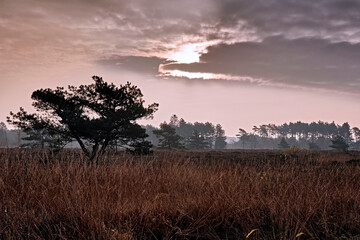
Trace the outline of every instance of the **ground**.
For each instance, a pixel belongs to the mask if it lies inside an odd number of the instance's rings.
[[[43,151],[29,150],[1,149],[0,154],[0,237],[7,239],[161,239],[351,239],[360,235],[360,152],[339,153],[335,152],[313,152],[297,149],[286,151],[207,150],[203,151],[157,151],[151,156],[134,156],[124,153],[109,153],[96,165],[90,165],[78,150],[67,150],[57,155]]]

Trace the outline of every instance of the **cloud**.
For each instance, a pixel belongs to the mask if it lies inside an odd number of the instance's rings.
[[[229,44],[222,44],[208,48],[208,52],[200,57],[200,63],[184,64],[171,63],[163,66],[165,70],[178,70],[188,72],[199,72],[219,74],[228,74],[234,76],[246,76],[257,79],[265,79],[267,85],[322,89],[346,92],[356,94],[360,94],[360,44],[353,44],[345,42],[333,43],[327,40],[310,38],[306,38],[291,40],[280,37],[270,37],[261,42],[245,42],[228,45]]]
[[[240,23],[248,29],[252,29],[260,39],[275,35],[281,35],[290,39],[306,37],[323,38],[333,41],[341,41],[360,42],[360,7],[360,2],[356,0],[345,0],[341,1],[335,0],[319,0],[315,1],[307,0],[303,1],[289,0],[284,1],[270,0],[239,1],[235,0],[225,0],[221,1],[221,15],[218,26],[219,29],[232,29]]]
[[[22,74],[23,69],[48,69],[48,65],[68,64],[73,65],[92,63],[103,65],[122,64],[122,68],[151,73],[155,73],[156,65],[190,42],[194,44],[212,41],[220,44],[209,48],[208,53],[204,53],[199,64],[180,65],[172,64],[165,67],[195,72],[209,72],[261,79],[268,79],[271,83],[331,89],[339,88],[343,91],[358,92],[358,57],[356,53],[360,39],[360,2],[356,0],[306,0],[302,1],[290,0],[279,1],[275,0],[185,0],[174,3],[167,0],[106,0],[102,1],[92,0],[57,1],[53,0],[0,0],[0,71],[4,74]],[[339,79],[345,83],[340,85]]]
[[[103,66],[112,68],[118,70],[126,70],[128,71],[140,73],[148,75],[155,76],[159,74],[159,65],[167,62],[166,59],[159,58],[155,57],[150,57],[130,56],[112,56],[111,58],[100,60],[97,61],[97,63]]]

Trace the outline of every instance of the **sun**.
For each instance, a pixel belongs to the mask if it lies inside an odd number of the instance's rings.
[[[206,48],[210,46],[215,44],[215,42],[202,42],[200,43],[192,43],[181,46],[176,52],[171,54],[168,58],[168,60],[177,62],[178,63],[187,63],[185,64],[199,62],[201,54],[206,53]]]

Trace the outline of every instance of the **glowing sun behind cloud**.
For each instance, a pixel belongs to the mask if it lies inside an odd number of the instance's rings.
[[[172,54],[168,57],[168,60],[177,62],[178,63],[192,63],[199,62],[201,54],[206,53],[206,48],[212,45],[216,44],[216,42],[204,42],[200,43],[192,43],[184,45],[179,48],[179,50]]]
[[[208,42],[194,43],[186,44],[182,46],[175,52],[170,55],[167,59],[173,62],[185,64],[196,63],[200,62],[200,56],[207,52],[207,47],[217,44],[219,42],[213,41],[212,42]],[[214,79],[218,77],[211,73],[200,73],[202,72],[193,73],[176,70],[164,70],[162,63],[159,67],[160,76],[184,77],[191,79],[197,78],[206,79]]]

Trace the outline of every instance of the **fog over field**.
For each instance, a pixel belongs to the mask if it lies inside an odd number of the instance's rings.
[[[227,136],[235,136],[240,126],[250,132],[254,125],[271,123],[278,124],[293,121],[311,122],[320,120],[339,123],[348,122],[352,126],[360,126],[359,110],[360,92],[360,2],[353,0],[286,1],[258,0],[251,1],[235,0],[168,1],[164,0],[142,1],[109,0],[99,1],[77,0],[73,1],[11,0],[0,0],[0,71],[2,75],[0,82],[0,122],[5,122],[9,112],[18,110],[20,106],[31,109],[30,95],[36,89],[50,87],[85,84],[91,83],[91,75],[102,76],[105,81],[121,84],[130,81],[141,89],[147,102],[158,102],[160,106],[153,119],[140,123],[158,125],[175,114],[189,121],[221,123]]]

